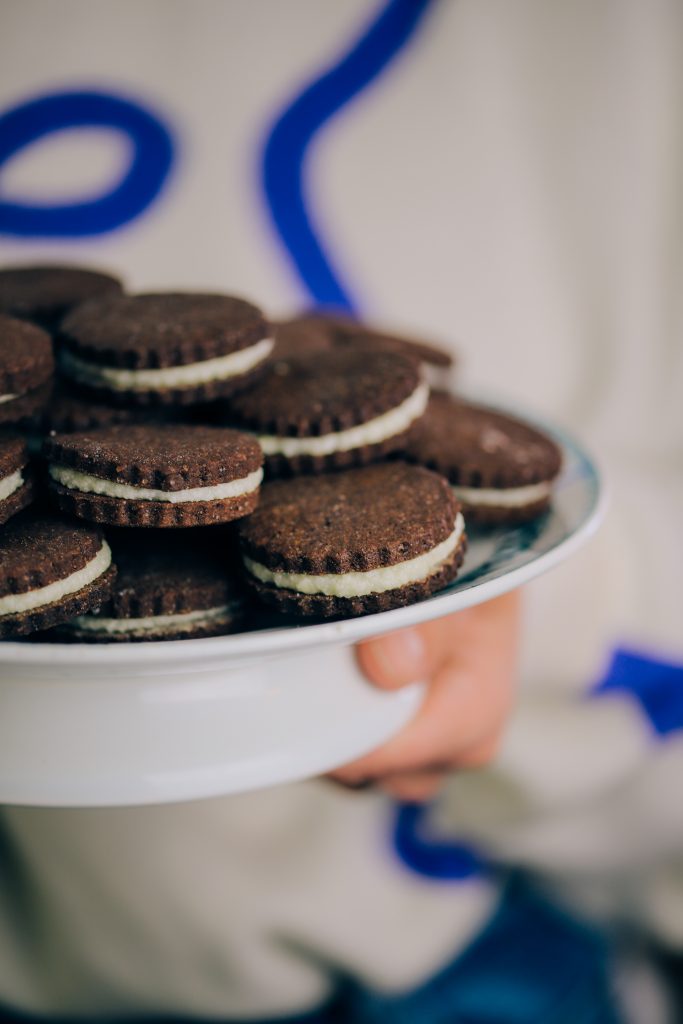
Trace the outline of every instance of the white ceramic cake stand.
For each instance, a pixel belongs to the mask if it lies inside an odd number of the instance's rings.
[[[422,697],[419,684],[389,695],[367,685],[356,667],[352,645],[369,637],[441,617],[505,593],[549,569],[573,553],[598,527],[603,505],[599,476],[592,461],[575,440],[545,422],[538,424],[562,445],[564,460],[551,511],[539,521],[522,527],[470,536],[470,546],[458,579],[438,594],[412,606],[357,619],[309,625],[285,624],[227,637],[142,644],[83,645],[0,643],[0,803],[52,806],[127,805],[176,801],[232,793],[312,776],[341,765],[384,742],[412,718]]]

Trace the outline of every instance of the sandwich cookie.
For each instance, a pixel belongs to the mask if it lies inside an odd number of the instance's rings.
[[[225,522],[247,515],[256,507],[262,475],[262,453],[257,441],[250,435],[226,428],[167,424],[132,424],[70,434],[59,434],[46,440],[44,451],[47,460],[50,492],[60,509],[90,521],[122,526],[163,527],[187,527]]]
[[[416,428],[405,451],[406,458],[440,472],[449,480],[457,497],[461,501],[469,522],[493,524],[513,524],[531,519],[546,511],[550,504],[552,485],[561,468],[561,452],[552,440],[530,425],[513,417],[440,393],[434,393],[431,398],[426,415]]]
[[[51,380],[54,369],[52,342],[48,334],[33,324],[0,314],[0,424],[19,422],[36,414],[45,404],[49,397]]]
[[[319,477],[305,477],[266,484],[259,509],[240,524],[239,535],[248,582],[262,600],[290,614],[324,617],[354,616],[383,611],[417,601],[442,588],[455,577],[464,555],[466,540],[460,505],[444,478],[427,470],[394,461]]]
[[[43,445],[46,437],[59,433],[74,433],[122,423],[161,422],[161,407],[153,408],[128,407],[111,405],[84,396],[62,379],[55,378],[44,405],[36,414],[21,422],[21,432],[25,437],[31,454],[41,469],[39,476],[43,476]]]
[[[320,351],[272,362],[261,381],[248,391],[235,397],[230,403],[228,414],[233,423],[257,435],[264,452],[268,471],[273,475],[314,473],[368,463],[399,449],[412,425],[423,415],[428,399],[428,386],[421,378],[418,364],[410,358],[386,353],[360,353],[356,351]]]
[[[28,468],[29,456],[27,444],[23,438],[3,435],[0,439],[0,524],[3,524],[32,501],[34,492],[33,479]]]
[[[51,265],[4,268],[0,270],[0,312],[35,322],[50,332],[55,331],[64,315],[74,307],[92,298],[121,293],[123,289],[120,281],[111,275],[79,267]]]
[[[34,426],[36,433],[47,435],[85,431],[118,424],[161,421],[162,411],[108,404],[86,397],[62,379],[55,383],[48,402]]]
[[[433,343],[382,330],[343,314],[326,313],[321,311],[299,316],[281,324],[279,330],[282,340],[278,342],[277,355],[283,354],[282,347],[292,355],[298,349],[311,350],[314,345],[319,349],[325,346],[324,339],[328,348],[357,348],[364,352],[379,351],[408,356],[417,359],[422,365],[423,373],[432,386],[445,387],[454,363],[451,353]]]
[[[239,626],[244,611],[244,601],[238,575],[206,540],[198,540],[184,532],[182,537],[158,536],[126,531],[124,536],[114,535],[110,538],[117,567],[117,577],[110,597],[100,608],[75,617],[59,629],[59,633],[79,642],[113,642],[167,640],[213,636],[231,632]]]
[[[291,357],[314,352],[329,351],[336,347],[332,334],[323,321],[313,316],[309,317],[303,316],[289,320],[277,322],[273,325],[275,345],[273,352],[273,359],[287,359]]]
[[[110,548],[98,529],[56,517],[34,515],[28,513],[17,517],[5,526],[0,534],[0,639],[51,627],[97,607],[109,594],[115,575]]]
[[[61,326],[62,349],[60,359],[63,372],[76,383],[108,401],[130,404],[190,404],[209,401],[228,395],[245,386],[261,368],[273,348],[272,332],[259,309],[244,300],[220,295],[179,293],[113,297],[87,303],[66,317]]]

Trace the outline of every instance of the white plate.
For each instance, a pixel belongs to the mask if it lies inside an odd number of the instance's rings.
[[[349,761],[383,742],[413,716],[422,695],[418,685],[394,694],[381,693],[366,684],[355,667],[350,645],[366,638],[447,615],[512,590],[565,559],[596,530],[602,515],[602,487],[593,461],[571,437],[546,423],[539,423],[563,448],[563,466],[549,514],[534,523],[512,529],[470,535],[469,549],[458,579],[438,594],[409,607],[340,622],[303,625],[291,623],[227,637],[142,644],[88,645],[0,642],[0,802],[64,806],[125,805],[189,799],[246,790],[314,775]]]

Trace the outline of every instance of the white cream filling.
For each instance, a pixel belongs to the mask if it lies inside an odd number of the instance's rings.
[[[134,486],[107,480],[66,467],[52,464],[49,468],[50,476],[58,483],[73,490],[124,499],[147,501],[162,501],[174,504],[198,501],[209,501],[218,499],[239,497],[257,490],[263,478],[262,467],[244,477],[216,485],[184,489],[172,491]]]
[[[144,369],[134,370],[103,366],[83,359],[66,350],[62,351],[61,360],[64,371],[72,378],[82,383],[115,391],[139,391],[189,388],[216,380],[222,380],[246,373],[265,359],[270,353],[274,344],[274,340],[266,338],[259,341],[253,345],[230,354],[189,364],[158,369]]]
[[[549,496],[552,486],[551,482],[543,482],[536,484],[514,488],[503,488],[499,489],[452,486],[452,490],[458,499],[471,506],[512,507],[523,506],[540,500]]]
[[[42,606],[50,604],[78,591],[92,583],[108,569],[111,563],[111,550],[104,540],[102,546],[96,556],[83,567],[69,576],[41,588],[17,594],[10,594],[0,598],[0,616],[9,615],[29,611]]]
[[[347,598],[379,593],[399,588],[425,579],[437,572],[457,548],[464,532],[464,517],[459,513],[456,519],[453,532],[448,538],[424,554],[398,564],[371,570],[337,574],[311,575],[273,571],[245,555],[244,560],[247,570],[263,583],[307,594],[318,594]]]
[[[70,621],[69,626],[81,631],[110,635],[126,633],[152,633],[174,632],[192,627],[198,623],[210,623],[228,616],[235,610],[236,604],[233,602],[222,606],[183,613],[134,618],[113,618],[90,615],[79,616]]]
[[[19,397],[15,394],[6,394],[4,395],[0,395],[0,404],[4,404],[13,400]]]
[[[21,468],[6,477],[0,480],[0,500],[4,500],[17,490],[23,485],[24,480]]]
[[[412,394],[398,406],[376,418],[343,431],[312,437],[295,438],[276,435],[257,436],[265,455],[280,454],[288,458],[304,455],[325,455],[381,442],[393,436],[403,433],[425,410],[429,395],[429,386],[423,380]]]

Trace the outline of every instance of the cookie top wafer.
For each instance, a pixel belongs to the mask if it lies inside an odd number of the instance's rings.
[[[265,361],[273,346],[270,329],[260,310],[243,299],[213,294],[166,293],[115,297],[87,303],[65,318],[62,324],[62,369],[77,383],[116,399],[141,402],[155,401],[186,404],[210,400],[236,390]]]
[[[132,424],[107,427],[96,430],[55,436],[46,441],[45,452],[51,464],[68,467],[103,480],[138,488],[153,488],[173,493],[189,489],[210,487],[245,477],[258,470],[263,462],[259,444],[250,435],[228,428],[170,424]]]
[[[33,496],[33,479],[26,469],[29,459],[27,444],[23,438],[10,435],[0,435],[0,524],[4,523],[10,518],[29,504]]]
[[[0,482],[27,464],[29,459],[27,446],[24,438],[8,433],[1,433],[0,438]]]
[[[300,573],[320,574],[364,571],[397,564],[429,551],[451,535],[460,505],[443,478],[427,470],[399,462],[391,462],[320,476],[273,482],[264,486],[260,508],[239,526],[239,534],[243,551],[250,557],[271,569]]]
[[[290,319],[281,325],[286,343],[293,352],[297,343],[302,347],[323,346],[322,338],[327,338],[328,347],[340,348],[357,347],[364,351],[380,351],[409,356],[436,367],[449,368],[453,363],[452,354],[434,344],[377,328],[346,315],[320,312],[314,312]]]
[[[109,536],[118,571],[117,580],[109,599],[101,608],[101,615],[131,618],[176,614],[224,605],[241,597],[242,588],[230,562],[227,538],[200,530],[200,536],[183,531],[177,535],[167,532],[159,536],[126,531],[112,531]]]
[[[507,517],[516,518],[520,512],[535,514],[547,507],[551,484],[561,468],[561,452],[552,440],[531,425],[514,417],[441,393],[436,393],[431,396],[426,414],[414,430],[405,452],[406,458],[441,472],[449,479],[456,493],[469,511],[500,510],[501,516],[487,516],[493,521],[503,521],[507,509]]]
[[[36,266],[12,267],[0,269],[0,312],[36,322],[50,330],[54,329],[65,314],[79,304],[97,296],[122,293],[122,284],[118,279],[108,274],[75,266],[44,265]]]
[[[10,521],[0,533],[0,637],[28,632],[54,625],[95,606],[108,594],[115,574],[111,561],[111,552],[100,531],[95,528],[57,517],[24,513]]]
[[[53,375],[54,363],[51,340],[48,334],[37,326],[15,318],[0,315],[0,407],[10,404],[12,400],[43,385]]]
[[[252,389],[232,399],[228,413],[233,421],[258,436],[273,472],[315,472],[371,461],[398,448],[405,433],[422,414],[427,402],[428,388],[421,378],[416,360],[386,353],[364,353],[334,350],[308,353],[272,362],[261,380]]]
[[[35,429],[47,434],[80,432],[118,424],[147,421],[151,416],[145,410],[117,405],[110,405],[92,398],[88,398],[71,387],[63,379],[55,382],[48,402],[42,412],[40,419],[33,425]]]
[[[273,325],[274,329],[275,346],[273,352],[273,359],[286,359],[311,352],[329,351],[335,347],[335,343],[332,333],[323,322],[317,318],[303,316],[289,320],[277,322]]]
[[[56,435],[46,440],[44,451],[48,461],[51,490],[61,508],[86,519],[118,525],[156,526],[160,527],[191,526],[228,521],[250,512],[256,504],[262,475],[262,453],[257,441],[250,435],[226,428],[168,424],[133,424],[112,426],[91,431]]]

